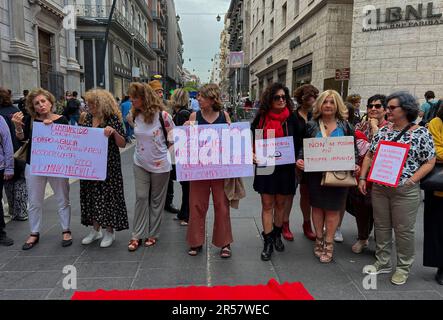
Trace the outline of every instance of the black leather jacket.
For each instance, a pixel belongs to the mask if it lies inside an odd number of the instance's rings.
[[[345,134],[345,136],[353,136],[354,138],[354,143],[355,161],[357,165],[358,163],[358,151],[355,136],[355,131],[352,125],[347,121],[341,120],[337,120],[337,127],[342,129]],[[307,123],[304,139],[305,138],[315,138],[321,131],[320,126],[318,120],[312,120]],[[303,159],[304,157],[303,151],[303,147],[301,147],[298,155],[298,159]]]

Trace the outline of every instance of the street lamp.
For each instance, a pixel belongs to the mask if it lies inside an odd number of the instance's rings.
[[[180,16],[178,14],[176,17],[177,22],[181,21],[180,20]]]
[[[218,23],[219,21],[220,23],[221,18],[220,15],[217,15],[216,19]]]
[[[116,5],[117,0],[113,0],[110,13],[108,20],[108,22],[106,28],[104,43],[103,50],[103,54],[102,58],[103,64],[103,74],[102,79],[101,86],[105,87],[105,80],[106,60],[106,54],[108,38],[111,24],[113,15]]]

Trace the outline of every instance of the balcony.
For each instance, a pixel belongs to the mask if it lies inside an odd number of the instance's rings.
[[[134,40],[146,51],[148,59],[155,59],[155,54],[147,40],[132,24],[123,13],[116,8],[114,11],[111,23],[111,28],[113,27],[126,37],[126,39],[131,39],[132,33],[134,36]],[[93,6],[81,5],[76,5],[76,14],[79,25],[99,25],[106,26],[108,21],[111,9],[111,6],[107,6],[97,5]]]
[[[156,42],[152,42],[151,45],[154,50],[158,55],[162,56],[166,56],[166,51],[164,46],[160,44],[159,44]]]

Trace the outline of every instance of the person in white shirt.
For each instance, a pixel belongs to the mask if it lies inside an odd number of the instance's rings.
[[[144,246],[154,246],[159,237],[160,227],[167,191],[170,172],[172,168],[168,148],[167,134],[173,129],[174,125],[172,118],[165,110],[162,100],[148,84],[138,83],[131,83],[128,91],[132,104],[132,113],[134,117],[134,132],[136,139],[136,149],[134,155],[134,171],[136,199],[133,232],[128,247],[128,251],[135,251],[141,244],[144,238]]]

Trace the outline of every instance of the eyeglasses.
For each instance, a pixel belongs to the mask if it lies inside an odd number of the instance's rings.
[[[274,97],[273,95],[273,100],[275,101],[286,100],[286,96],[284,95],[275,95]]]
[[[393,106],[389,105],[386,107],[392,111],[397,108],[401,106]]]
[[[370,104],[366,107],[369,109],[373,109],[375,107],[377,109],[379,109],[384,106],[381,104]]]

